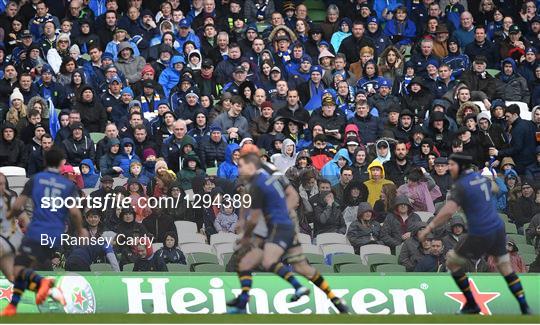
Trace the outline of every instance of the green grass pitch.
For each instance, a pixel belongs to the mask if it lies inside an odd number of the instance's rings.
[[[161,315],[155,314],[137,315],[115,314],[70,315],[60,314],[22,314],[11,318],[2,318],[0,323],[52,323],[56,324],[71,323],[185,323],[291,323],[315,323],[319,324],[338,323],[346,324],[351,323],[364,323],[368,324],[383,323],[423,323],[427,324],[446,323],[508,323],[515,324],[540,323],[540,315],[527,316],[507,315],[484,316],[446,315],[432,315],[424,316],[402,315],[369,316],[357,315],[201,315]]]

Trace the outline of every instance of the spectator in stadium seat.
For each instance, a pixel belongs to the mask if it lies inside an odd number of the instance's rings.
[[[365,35],[365,26],[363,22],[359,20],[353,22],[352,35],[345,38],[342,42],[338,51],[338,53],[343,53],[346,57],[348,62],[353,63],[357,62],[360,58],[359,54],[361,49],[365,46],[370,47],[375,50],[375,46],[372,40]]]
[[[383,129],[383,124],[381,120],[377,117],[372,115],[369,109],[368,102],[364,100],[356,101],[356,111],[352,118],[349,119],[348,123],[354,123],[358,127],[363,144],[375,143],[377,139],[381,136]]]
[[[17,138],[17,130],[14,125],[6,121],[1,127],[2,135],[0,142],[0,166],[12,166],[25,167],[27,159],[24,142]]]
[[[522,76],[518,74],[517,66],[515,61],[511,58],[507,58],[502,61],[501,66],[501,71],[496,77],[500,82],[498,83],[499,87],[498,91],[501,95],[501,99],[508,101],[519,101],[525,103],[529,103],[530,99],[530,94],[527,82]]]
[[[81,122],[85,125],[85,129],[89,132],[104,132],[107,120],[107,114],[105,108],[101,104],[99,100],[96,96],[96,92],[88,85],[81,87],[74,109],[75,108],[80,114]]]
[[[536,213],[532,218],[527,229],[525,229],[525,232],[528,243],[532,244],[535,248],[536,251],[538,252],[540,248],[540,213]]]
[[[204,169],[211,167],[216,167],[220,164],[225,160],[225,152],[227,147],[227,143],[224,139],[222,135],[222,131],[220,127],[216,126],[212,126],[210,129],[210,133],[208,136],[204,136],[200,141],[201,164]]]
[[[171,58],[170,66],[163,70],[159,77],[159,82],[162,86],[166,97],[169,98],[170,93],[173,88],[177,85],[181,78],[181,72],[184,66],[185,62],[183,56],[176,55]]]
[[[113,167],[120,167],[122,170],[122,174],[127,177],[129,174],[129,169],[132,161],[139,161],[140,163],[140,159],[134,152],[134,144],[132,139],[128,138],[123,138],[120,143],[120,153],[115,158],[113,162]]]
[[[40,147],[36,150],[31,152],[28,157],[27,174],[29,177],[41,171],[45,168],[44,157],[44,153],[48,151],[52,148],[53,144],[52,138],[50,134],[44,134],[40,140]]]
[[[390,21],[386,23],[384,30],[384,35],[388,36],[392,42],[396,47],[401,48],[412,44],[413,39],[416,34],[416,27],[413,21],[408,18],[407,12],[407,8],[402,5],[398,5],[394,12],[394,17]]]
[[[407,175],[407,182],[399,187],[396,194],[407,196],[412,202],[413,211],[427,211],[433,213],[436,211],[433,202],[442,196],[439,188],[434,181],[429,173],[423,168],[412,168]]]
[[[524,180],[521,185],[521,196],[514,202],[510,202],[508,212],[509,217],[513,220],[516,226],[518,234],[524,234],[524,230],[523,228],[524,224],[529,223],[534,215],[540,211],[540,204],[536,202],[536,195],[535,186],[530,180]]]
[[[410,226],[421,221],[420,217],[415,213],[413,213],[412,205],[406,196],[397,196],[391,212],[385,218],[381,232],[381,238],[385,245],[389,246],[393,249],[407,239],[411,237],[411,233],[409,229]]]
[[[498,98],[494,96],[498,95],[496,79],[489,74],[486,70],[487,65],[487,61],[486,57],[482,56],[475,57],[472,65],[472,69],[463,73],[461,77],[461,81],[472,91],[480,91],[484,93],[489,99]]]
[[[402,104],[403,110],[408,110],[414,113],[414,118],[421,122],[424,120],[425,114],[431,107],[434,97],[429,88],[427,87],[423,78],[419,76],[415,76],[410,82],[407,87],[408,94],[402,96]]]
[[[97,183],[99,178],[99,174],[97,173],[96,172],[94,164],[92,160],[90,159],[83,159],[80,164],[79,167],[83,180],[84,184],[84,188],[94,188]]]
[[[74,166],[78,166],[83,160],[88,158],[94,161],[95,157],[95,148],[94,143],[90,137],[84,133],[83,129],[83,124],[79,122],[76,122],[70,125],[71,132],[71,136],[63,141],[61,147],[64,151],[66,155],[67,164],[68,163]]]
[[[380,223],[374,220],[374,213],[370,204],[366,202],[362,202],[358,205],[357,218],[350,225],[347,232],[347,237],[349,241],[354,248],[356,254],[359,254],[361,246],[372,244],[383,244],[380,239],[381,227]]]
[[[474,34],[474,41],[469,44],[464,48],[464,52],[470,59],[474,59],[478,56],[484,56],[486,59],[488,69],[489,68],[498,68],[498,64],[500,60],[499,52],[496,45],[491,40],[487,39],[486,28],[485,26],[476,26]]]
[[[395,145],[394,150],[394,154],[391,159],[383,164],[384,169],[386,174],[386,178],[394,183],[398,187],[405,183],[405,178],[409,171],[413,168],[412,163],[408,156],[408,150],[405,142],[401,141]]]
[[[227,146],[225,153],[225,160],[218,166],[217,176],[226,179],[231,180],[235,180],[238,176],[238,161],[240,157],[239,144],[233,143]]]
[[[108,144],[103,146],[106,148],[101,155],[99,155],[100,158],[99,162],[99,166],[101,175],[119,176],[123,171],[120,166],[114,166],[114,161],[119,153],[120,147],[120,140],[117,138],[112,138],[106,143]]]
[[[60,27],[60,23],[58,18],[50,13],[49,12],[49,6],[44,2],[38,2],[35,6],[35,14],[28,23],[28,28],[32,34],[35,39],[39,39],[43,33],[43,29],[45,22],[52,21],[56,27]]]
[[[345,234],[346,230],[346,225],[343,218],[339,204],[335,201],[335,197],[333,191],[319,191],[319,203],[314,208],[314,236],[324,233],[336,233]]]
[[[473,24],[473,17],[469,11],[463,11],[460,16],[460,24],[458,28],[454,31],[453,35],[458,41],[461,48],[465,48],[466,46],[474,41],[474,35],[475,27]]]
[[[149,242],[146,246],[141,244],[132,247],[131,249],[134,251],[135,257],[133,272],[168,272],[167,266],[163,258],[153,252],[153,248]]]
[[[434,162],[434,169],[431,173],[431,175],[440,190],[442,195],[439,200],[445,200],[448,190],[452,187],[453,182],[449,173],[448,168],[448,162],[446,157],[437,157]]]
[[[284,173],[291,167],[295,165],[297,153],[296,148],[296,144],[290,139],[285,139],[282,144],[281,153],[277,153],[271,156],[271,160],[278,170]]]
[[[13,125],[17,125],[19,121],[26,118],[27,114],[27,107],[24,103],[24,98],[22,94],[18,88],[14,88],[12,93],[9,99],[9,106],[5,108],[0,108],[0,117],[2,121],[6,121],[12,123]]]
[[[240,114],[245,104],[242,99],[238,96],[233,96],[231,99],[231,107],[228,112],[224,112],[217,116],[215,120],[213,121],[213,125],[220,127],[224,131],[224,135],[227,140],[240,142],[244,138],[250,136],[248,132],[248,122],[246,118]]]
[[[535,151],[536,145],[536,128],[532,123],[521,119],[519,106],[512,104],[506,110],[505,115],[509,125],[511,125],[511,139],[508,147],[500,150],[493,148],[489,148],[489,156],[498,156],[498,158],[511,157],[515,162],[516,166],[516,170],[519,174],[523,174],[527,166],[535,163],[536,159],[536,155]]]
[[[343,167],[352,165],[347,149],[343,148],[336,153],[334,157],[323,166],[321,170],[321,176],[330,182],[333,186],[339,183],[340,177],[340,173]]]
[[[385,173],[383,165],[377,160],[373,160],[368,167],[369,176],[369,180],[368,180],[363,183],[367,186],[369,193],[368,200],[367,200],[370,204],[374,205],[376,201],[380,198],[381,191],[384,184],[393,183],[389,180],[385,179]]]
[[[450,233],[443,237],[443,244],[446,251],[453,249],[459,241],[463,239],[467,231],[466,224],[463,219],[461,215],[453,215],[450,221]]]
[[[424,222],[417,222],[409,225],[408,230],[411,236],[403,241],[403,246],[399,255],[398,259],[398,263],[406,268],[406,272],[413,272],[416,266],[425,256],[429,255],[430,251],[430,245],[431,239],[427,239],[422,242],[419,241],[417,235],[419,231],[428,225]]]
[[[135,56],[132,46],[129,42],[123,41],[118,46],[118,58],[116,64],[118,70],[124,74],[129,84],[133,84],[140,80],[141,72],[144,67],[146,63],[142,56]]]
[[[525,273],[529,270],[525,262],[522,257],[519,253],[519,249],[516,243],[513,239],[509,239],[506,245],[506,249],[510,256],[510,262],[515,272],[521,273]],[[490,272],[497,272],[497,266],[495,260],[492,256],[487,256],[487,264]]]
[[[188,190],[192,188],[192,182],[195,177],[200,176],[205,176],[206,174],[204,170],[201,166],[200,161],[197,155],[193,152],[189,152],[183,157],[182,162],[182,168],[178,171],[177,175],[177,179],[179,179],[181,183],[182,190]]]
[[[446,272],[446,267],[445,248],[443,242],[440,238],[433,238],[430,242],[429,254],[420,259],[414,268],[414,272]]]
[[[166,264],[186,264],[186,260],[185,256],[182,251],[178,248],[177,241],[177,235],[174,231],[170,231],[165,233],[163,243],[164,245],[155,254],[159,256],[164,259]]]

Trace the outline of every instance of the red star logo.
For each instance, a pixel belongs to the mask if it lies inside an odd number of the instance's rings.
[[[83,295],[80,289],[74,293],[75,298],[74,301],[74,305],[79,305],[81,309],[82,307],[83,309],[83,303],[87,300]]]
[[[470,288],[477,303],[481,310],[481,314],[486,315],[491,315],[491,312],[487,304],[501,295],[497,292],[480,292],[477,288],[475,282],[471,279],[469,279]],[[460,303],[460,309],[465,305],[466,299],[462,292],[446,292],[445,295],[455,301]]]
[[[9,301],[11,301],[13,293],[13,287],[12,285],[6,288],[0,288],[0,300],[5,299],[6,299]]]

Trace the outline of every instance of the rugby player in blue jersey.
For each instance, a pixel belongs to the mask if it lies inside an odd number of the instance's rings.
[[[423,242],[431,231],[446,223],[461,206],[468,222],[468,235],[458,242],[454,250],[449,251],[447,258],[447,267],[451,272],[453,278],[467,300],[460,312],[464,314],[480,314],[480,309],[475,300],[471,291],[468,277],[462,269],[467,259],[472,258],[477,259],[485,255],[494,255],[499,272],[504,276],[509,288],[519,303],[522,314],[531,314],[530,309],[526,301],[524,291],[520,279],[513,270],[506,248],[507,241],[504,224],[498,214],[492,192],[492,184],[490,180],[472,169],[472,157],[459,154],[452,154],[449,158],[449,170],[455,182],[450,192],[450,196],[440,211],[427,227],[418,233],[419,241]]]
[[[239,257],[238,270],[242,291],[240,295],[228,304],[231,308],[229,313],[245,313],[252,282],[252,270],[261,263],[264,270],[275,273],[291,284],[296,289],[291,301],[296,301],[305,295],[309,295],[310,290],[299,283],[289,268],[280,261],[286,252],[286,261],[293,266],[295,271],[303,275],[325,292],[327,296],[341,313],[347,313],[348,309],[343,300],[335,295],[322,275],[307,262],[297,238],[294,224],[289,216],[288,205],[294,205],[294,197],[298,195],[292,186],[283,183],[283,175],[270,174],[267,166],[263,166],[257,154],[253,153],[243,154],[239,162],[239,175],[249,182],[247,190],[251,197],[251,205],[249,209],[249,217],[245,222],[244,234],[239,243],[241,247],[248,247],[247,252]],[[262,250],[253,245],[253,236],[255,228],[260,228],[259,222],[263,217],[266,222],[267,229]],[[261,237],[259,229],[257,235]]]
[[[36,292],[35,299],[37,305],[42,304],[49,296],[65,306],[65,300],[61,292],[53,292],[54,280],[40,276],[34,270],[35,268],[50,269],[53,256],[56,248],[60,247],[61,237],[70,221],[67,217],[71,216],[71,224],[79,235],[87,237],[87,232],[82,226],[81,212],[76,208],[61,207],[54,211],[49,208],[42,207],[41,202],[42,197],[59,198],[78,197],[78,190],[72,181],[59,174],[59,170],[65,160],[63,152],[55,147],[45,153],[44,158],[46,166],[46,170],[35,175],[26,183],[22,193],[13,205],[7,216],[8,220],[12,218],[18,218],[24,208],[25,203],[30,199],[33,204],[33,213],[32,218],[15,259],[13,271],[14,277],[12,300],[4,309],[0,316],[12,316],[16,314],[17,306],[25,290]],[[43,236],[48,236],[47,244],[43,245],[42,240]]]

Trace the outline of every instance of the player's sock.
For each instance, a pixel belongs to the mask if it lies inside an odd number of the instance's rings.
[[[464,295],[466,299],[468,305],[476,305],[476,303],[473,295],[471,291],[468,277],[463,271],[459,271],[456,273],[452,273],[452,276],[457,285]]]
[[[296,289],[298,289],[302,287],[302,286],[294,276],[290,269],[282,263],[278,262],[273,264],[270,268],[272,272],[276,274],[288,282]]]
[[[242,291],[240,295],[238,296],[237,301],[237,307],[242,309],[246,308],[246,306],[249,301],[249,291],[251,290],[252,284],[252,272],[250,271],[242,271],[237,273],[239,274],[238,275],[240,280]]]
[[[30,291],[37,292],[41,283],[42,277],[33,270],[31,269],[24,269],[22,273],[23,280],[25,280],[27,284],[26,288],[30,290]]]
[[[323,291],[327,295],[328,299],[332,300],[333,303],[336,297],[332,290],[330,288],[328,283],[320,273],[321,272],[317,271],[316,272],[309,280],[312,282]]]
[[[24,270],[23,270],[16,276],[14,281],[13,288],[13,292],[10,304],[17,306],[24,292],[28,285],[28,282],[23,278]]]
[[[517,273],[513,272],[512,273],[504,277],[512,294],[515,296],[519,303],[522,311],[523,312],[524,310],[528,310],[528,305],[526,301],[524,292],[522,284],[520,278],[515,274]]]

